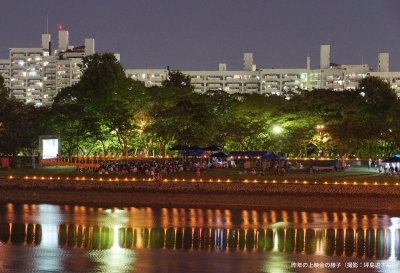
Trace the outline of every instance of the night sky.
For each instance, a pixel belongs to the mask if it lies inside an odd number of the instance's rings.
[[[41,47],[41,34],[46,33],[46,19],[48,15],[48,27],[54,49],[58,43],[58,25],[69,31],[70,44],[76,46],[84,45],[84,38],[94,38],[96,52],[120,52],[121,62],[125,69],[139,69],[144,68],[163,69],[170,65],[170,69],[189,70],[218,70],[218,63],[227,63],[227,70],[243,70],[243,53],[251,51],[256,68],[305,68],[307,55],[311,56],[311,68],[318,69],[320,44],[331,44],[331,61],[340,64],[369,64],[373,69],[377,69],[378,53],[389,52],[390,60],[390,71],[400,71],[400,0],[222,0],[202,0],[198,1],[178,0],[70,0],[66,1],[46,0],[35,1],[27,0],[7,0],[1,2],[0,15],[0,59],[8,59],[8,47]]]

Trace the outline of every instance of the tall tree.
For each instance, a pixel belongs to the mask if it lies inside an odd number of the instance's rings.
[[[56,99],[56,103],[74,103],[82,110],[85,116],[89,117],[93,117],[93,123],[96,123],[97,127],[89,127],[94,129],[91,133],[100,137],[98,128],[105,128],[108,130],[102,132],[110,136],[115,136],[120,148],[120,151],[123,155],[128,153],[131,138],[136,134],[138,123],[135,118],[139,108],[143,104],[145,95],[145,88],[142,83],[126,77],[124,69],[112,53],[99,54],[95,54],[84,57],[80,66],[83,74],[80,81],[74,86],[65,89],[60,93]],[[81,124],[82,126],[87,124]]]

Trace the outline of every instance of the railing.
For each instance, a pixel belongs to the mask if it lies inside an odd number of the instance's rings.
[[[58,156],[58,157],[46,159],[41,160],[40,163],[44,165],[68,166],[86,167],[90,167],[95,168],[100,167],[99,163],[104,162],[112,162],[123,161],[138,160],[142,158],[139,156],[79,156],[75,157],[71,156]],[[45,156],[47,155],[42,155]]]

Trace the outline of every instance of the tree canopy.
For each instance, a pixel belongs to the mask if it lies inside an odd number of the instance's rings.
[[[80,154],[84,152],[108,154],[132,154],[165,155],[169,152],[168,148],[178,144],[208,146],[214,144],[224,146],[226,151],[237,150],[266,150],[284,154],[288,156],[308,157],[321,153],[325,156],[336,156],[343,155],[363,157],[382,157],[398,151],[400,147],[400,131],[397,125],[399,118],[399,100],[389,84],[379,78],[368,77],[361,80],[357,89],[353,90],[337,91],[320,89],[311,91],[297,90],[292,92],[289,100],[287,95],[264,95],[256,93],[247,94],[239,93],[230,94],[220,90],[212,90],[205,93],[194,92],[188,75],[184,75],[179,71],[170,71],[166,80],[159,87],[145,87],[143,83],[127,78],[121,65],[111,53],[91,55],[83,58],[81,66],[83,74],[80,81],[74,85],[63,89],[57,96],[51,108],[39,107],[21,103],[10,96],[0,76],[0,154],[15,154],[37,147],[37,136],[44,134],[57,134],[61,136],[63,153],[69,155]],[[316,129],[316,124],[324,124],[324,129],[320,132]]]

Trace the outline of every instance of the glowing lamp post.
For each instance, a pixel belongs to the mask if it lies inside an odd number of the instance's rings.
[[[320,143],[319,152],[322,157],[322,132],[324,129],[324,125],[322,124],[320,124],[316,126],[317,129],[319,133],[320,137]]]

